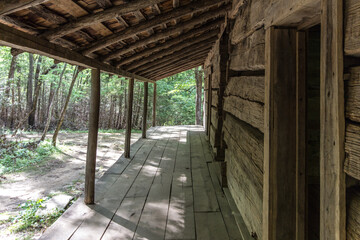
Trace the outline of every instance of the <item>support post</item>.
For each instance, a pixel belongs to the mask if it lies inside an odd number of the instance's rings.
[[[144,82],[144,101],[143,110],[142,133],[142,138],[146,138],[147,125],[147,121],[148,105],[148,82]]]
[[[306,121],[307,117],[306,106],[306,81],[307,83],[306,74],[306,46],[307,38],[305,32],[297,32],[296,37],[296,108],[296,240],[304,240],[307,238],[306,221],[307,216],[306,212],[307,206],[306,167]]]
[[[344,112],[344,88],[343,73],[344,75],[343,62],[343,0],[321,0],[322,11],[321,22],[321,63],[320,86],[320,169],[320,239],[325,240],[342,240],[346,239],[346,189],[345,174],[343,170],[344,158],[345,119]]]
[[[154,82],[153,98],[153,105],[152,120],[152,126],[155,127],[156,125],[156,100],[157,88],[157,84],[155,83]]]
[[[127,117],[125,141],[125,158],[130,158],[130,153],[131,137],[132,121],[133,103],[134,85],[134,78],[130,78],[129,80],[128,91],[128,102]]]
[[[206,132],[208,137],[210,137],[211,120],[211,116],[212,100],[212,70],[213,68],[211,66],[211,73],[209,74],[208,81],[208,102],[207,121]]]
[[[266,31],[266,49],[265,53],[266,63],[265,90],[265,110],[264,143],[264,181],[263,204],[263,234],[262,239],[267,240],[290,239],[296,239],[296,133],[296,30],[292,29],[280,29],[272,27]]]
[[[94,204],[95,196],[95,179],[96,157],[97,147],[98,129],[99,121],[100,99],[100,69],[92,69],[91,76],[91,96],[90,100],[89,123],[88,141],[87,152],[86,164],[85,187],[85,198],[84,200],[85,204]]]

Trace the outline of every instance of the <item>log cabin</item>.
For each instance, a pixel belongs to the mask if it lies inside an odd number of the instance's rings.
[[[232,217],[224,214],[218,197],[222,215],[221,221],[210,221],[219,211],[216,207],[211,215],[202,215],[202,208],[196,205],[197,199],[209,202],[211,197],[201,179],[193,183],[193,192],[173,186],[179,196],[190,194],[194,201],[193,215],[183,220],[196,225],[186,229],[183,235],[171,235],[171,228],[166,228],[161,235],[151,235],[145,239],[229,239],[300,240],[309,239],[360,240],[360,2],[355,0],[175,0],[6,0],[0,2],[0,44],[14,48],[51,57],[57,60],[92,69],[92,84],[89,125],[89,140],[86,166],[85,207],[97,203],[90,210],[77,206],[78,210],[68,211],[43,235],[43,239],[123,239],[108,221],[99,236],[86,238],[86,232],[100,225],[100,220],[109,213],[99,206],[94,193],[110,201],[117,197],[113,194],[105,194],[104,185],[94,183],[100,92],[100,71],[129,78],[127,136],[124,157],[133,161],[144,158],[144,150],[137,159],[139,144],[130,146],[133,87],[135,80],[144,82],[146,92],[150,83],[156,85],[156,81],[197,66],[203,66],[205,74],[204,99],[204,127],[199,133],[188,131],[190,144],[182,145],[181,136],[174,159],[191,159],[191,165],[201,158],[200,165],[210,166],[220,185],[212,190],[219,194],[227,193],[233,201]],[[235,219],[240,236],[233,234],[227,223],[228,217]],[[164,225],[171,223],[171,206],[173,197],[172,193],[166,196],[170,205]],[[193,180],[202,175],[202,167],[190,170]],[[99,221],[84,227],[89,221],[81,219],[82,214]],[[133,204],[127,204],[120,203],[131,213]],[[177,173],[186,175],[187,168],[179,168]],[[142,237],[138,230],[131,238]],[[200,155],[194,149],[204,147]],[[96,214],[86,213],[97,208]],[[147,137],[145,124],[143,137]],[[110,220],[114,220],[117,215],[111,215]]]

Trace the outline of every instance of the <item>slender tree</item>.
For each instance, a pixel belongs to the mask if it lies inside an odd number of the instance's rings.
[[[27,85],[27,99],[26,97],[27,102],[26,107],[26,111],[28,114],[27,120],[28,122],[28,126],[31,130],[34,126],[34,115],[32,114],[33,112],[33,87],[34,69],[34,58],[32,53],[29,53],[29,69]]]
[[[196,111],[195,109],[196,115],[196,125],[201,125],[203,124],[202,119],[202,111],[201,107],[202,97],[202,81],[203,83],[202,76],[202,71],[198,67],[194,69],[196,84]]]

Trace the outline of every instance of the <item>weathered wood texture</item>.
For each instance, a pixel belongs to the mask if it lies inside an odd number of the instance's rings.
[[[247,1],[242,6],[239,11],[238,15],[235,20],[234,27],[230,37],[231,39],[231,43],[234,45],[239,43],[246,38],[264,26],[264,12],[268,1],[260,0],[255,0],[253,1]]]
[[[245,76],[243,77],[235,77],[231,78],[226,88],[224,106],[224,110],[232,114],[241,120],[244,121],[263,132],[264,126],[264,77],[251,77]]]
[[[147,126],[148,107],[148,84],[146,81],[144,84],[144,96],[143,111],[142,128],[142,138],[146,138]]]
[[[230,69],[237,71],[244,71],[265,70],[265,30],[262,28],[253,33],[248,37],[239,42],[234,48],[231,54],[231,62]]]
[[[156,99],[157,91],[157,85],[155,82],[153,85],[153,101],[152,116],[152,126],[155,127],[156,125],[156,103],[157,97]]]
[[[94,204],[95,196],[95,181],[96,159],[97,148],[98,132],[99,119],[100,103],[100,69],[92,70],[91,77],[91,90],[89,118],[89,126],[88,141],[86,163],[85,188],[85,198],[84,200],[86,204]]]
[[[360,239],[360,227],[359,229],[360,223],[360,189],[359,187],[355,187],[353,188],[348,190],[347,193],[347,223],[346,228],[347,226],[347,232],[346,239],[349,240],[355,240]]]
[[[356,68],[351,68],[350,72],[351,72],[349,81],[346,82],[345,90],[346,96],[346,118],[347,118],[353,121],[360,123],[360,67],[354,67]]]
[[[128,89],[127,109],[126,127],[125,142],[124,156],[127,158],[131,157],[130,156],[130,142],[131,138],[132,122],[133,105],[134,85],[134,80],[132,77],[130,80],[129,78]]]
[[[296,133],[296,31],[293,29],[277,29],[271,26],[266,33],[266,60],[265,93],[264,162],[264,181],[263,204],[263,239],[271,240],[282,239],[296,239]]]
[[[258,239],[262,239],[262,202],[263,180],[263,156],[264,152],[263,135],[260,131],[228,114],[226,114],[223,131],[224,133],[224,137],[227,147],[225,151],[227,166],[227,171],[228,185],[232,195],[246,225],[250,233],[256,233]]]
[[[346,155],[344,167],[344,171],[349,175],[359,180],[360,180],[360,124],[348,123],[346,127],[345,148]]]
[[[346,193],[344,166],[345,153],[344,152],[345,125],[344,92],[344,84],[343,77],[344,73],[343,48],[343,0],[322,0],[321,35],[321,51],[320,106],[321,121],[320,122],[320,222],[320,238],[329,240],[334,239],[346,239],[346,201],[345,197]]]
[[[345,0],[344,3],[345,12],[344,19],[344,27],[345,25],[344,34],[344,46],[345,44],[344,50],[346,55],[350,55],[360,57],[360,39],[358,35],[359,35],[360,29],[360,2],[356,0]]]

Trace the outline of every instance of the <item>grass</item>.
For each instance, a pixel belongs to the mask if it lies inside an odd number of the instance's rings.
[[[44,141],[39,144],[33,141],[9,141],[4,138],[0,138],[0,175],[7,173],[17,172],[26,170],[45,161],[47,157],[57,151],[57,148],[53,146],[50,141]]]
[[[99,133],[125,133],[125,129],[99,129]],[[88,130],[78,130],[62,129],[64,130],[60,130],[60,133],[88,133]],[[42,131],[35,131],[37,130],[31,131],[27,131],[27,130],[25,131],[18,131],[18,134],[22,134],[31,135],[42,133]],[[13,133],[13,131],[8,129],[0,129],[0,134],[12,135]],[[140,133],[143,131],[136,129],[132,129],[132,133]],[[50,130],[49,132],[48,130],[48,134],[53,134],[54,132],[54,130]]]

